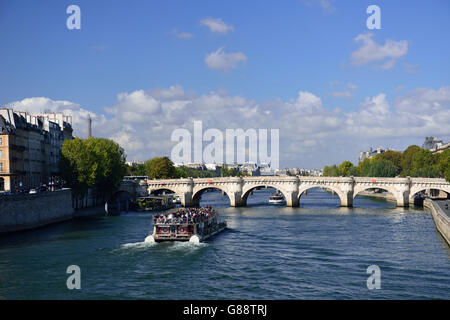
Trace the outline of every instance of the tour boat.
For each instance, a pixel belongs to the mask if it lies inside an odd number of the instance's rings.
[[[283,195],[279,192],[278,191],[276,192],[270,196],[269,201],[269,203],[274,204],[279,204],[284,203],[284,199]]]
[[[201,242],[226,229],[227,225],[227,221],[219,221],[217,211],[208,207],[204,208],[192,209],[181,209],[175,212],[164,214],[154,216],[154,222],[153,233],[145,238],[145,242],[149,242],[186,241],[197,243]]]

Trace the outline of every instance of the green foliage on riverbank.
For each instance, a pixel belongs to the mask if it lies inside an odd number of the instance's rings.
[[[177,178],[177,173],[173,163],[168,157],[155,157],[155,158],[145,161],[144,166],[147,177],[148,175],[152,179],[164,179]]]
[[[404,177],[408,176],[415,177],[431,177],[429,178],[444,177],[450,182],[450,150],[448,149],[441,153],[432,154],[429,150],[426,150],[414,145],[407,148],[404,152],[390,151],[377,155],[369,159],[365,159],[355,166],[349,161],[345,161],[339,165],[325,166],[323,172],[324,176],[359,176],[382,177],[393,177],[400,176]]]
[[[146,170],[144,164],[136,164],[136,165],[129,166],[131,165],[126,165],[126,175],[129,176],[145,176],[147,175]]]
[[[123,178],[126,172],[125,159],[124,151],[118,144],[111,140],[100,138],[91,138],[84,140],[78,138],[64,141],[61,151],[61,156],[59,164],[62,178],[77,196],[86,193],[89,188],[95,188],[100,195],[105,196],[109,195],[116,190]]]
[[[186,178],[190,177],[197,178],[202,178],[215,177],[217,176],[216,172],[212,171],[202,170],[198,170],[191,168],[183,166],[181,166],[176,168],[177,173],[177,177],[182,178]]]
[[[219,175],[216,171],[200,170],[183,166],[175,167],[172,161],[167,157],[156,157],[146,161],[144,164],[138,164],[134,166],[127,166],[126,169],[127,175],[143,176],[147,176],[153,179],[163,179],[186,178],[190,177],[195,178],[207,178],[220,176],[224,177],[237,176],[245,176],[250,175],[233,168],[229,168],[225,163],[221,168]]]

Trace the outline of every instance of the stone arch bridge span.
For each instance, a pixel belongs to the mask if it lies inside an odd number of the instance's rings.
[[[450,193],[450,183],[441,178],[383,178],[361,177],[314,177],[292,176],[260,176],[258,177],[230,177],[169,179],[153,180],[147,180],[139,186],[145,187],[149,193],[163,189],[171,190],[179,195],[183,206],[193,206],[198,205],[199,196],[205,189],[214,188],[221,190],[229,197],[231,206],[246,206],[247,198],[251,191],[258,187],[272,187],[278,189],[285,197],[287,206],[292,207],[299,206],[300,197],[306,190],[317,187],[325,188],[334,191],[340,198],[341,207],[351,207],[357,194],[368,189],[377,188],[385,190],[393,194],[399,207],[408,206],[416,193],[424,190],[435,189]]]

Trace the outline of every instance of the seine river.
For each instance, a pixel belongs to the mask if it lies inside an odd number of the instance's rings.
[[[180,243],[144,244],[143,240],[152,229],[150,213],[130,213],[114,217],[101,216],[78,219],[32,231],[0,237],[0,299],[450,299],[450,249],[435,229],[431,214],[418,208],[404,209],[384,200],[356,197],[353,208],[340,208],[338,197],[318,189],[310,190],[306,196],[301,196],[301,208],[288,208],[268,204],[268,198],[273,189],[262,189],[249,198],[249,206],[244,208],[229,208],[227,199],[218,192],[207,192],[202,197],[202,205],[211,204],[228,220],[228,230],[201,244]],[[78,265],[81,270],[81,290],[68,290],[66,285],[68,265]],[[381,289],[367,289],[367,268],[375,264],[381,269]]]

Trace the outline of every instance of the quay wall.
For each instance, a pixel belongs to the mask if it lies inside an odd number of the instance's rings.
[[[72,194],[70,189],[64,189],[55,191],[33,194],[7,195],[0,196],[0,234],[30,229],[35,228],[54,223],[72,219],[74,215],[74,210],[72,206]]]
[[[450,220],[449,216],[445,213],[441,207],[437,202],[430,199],[425,199],[424,202],[424,208],[426,208],[431,211],[433,219],[437,229],[449,245],[450,245]]]

